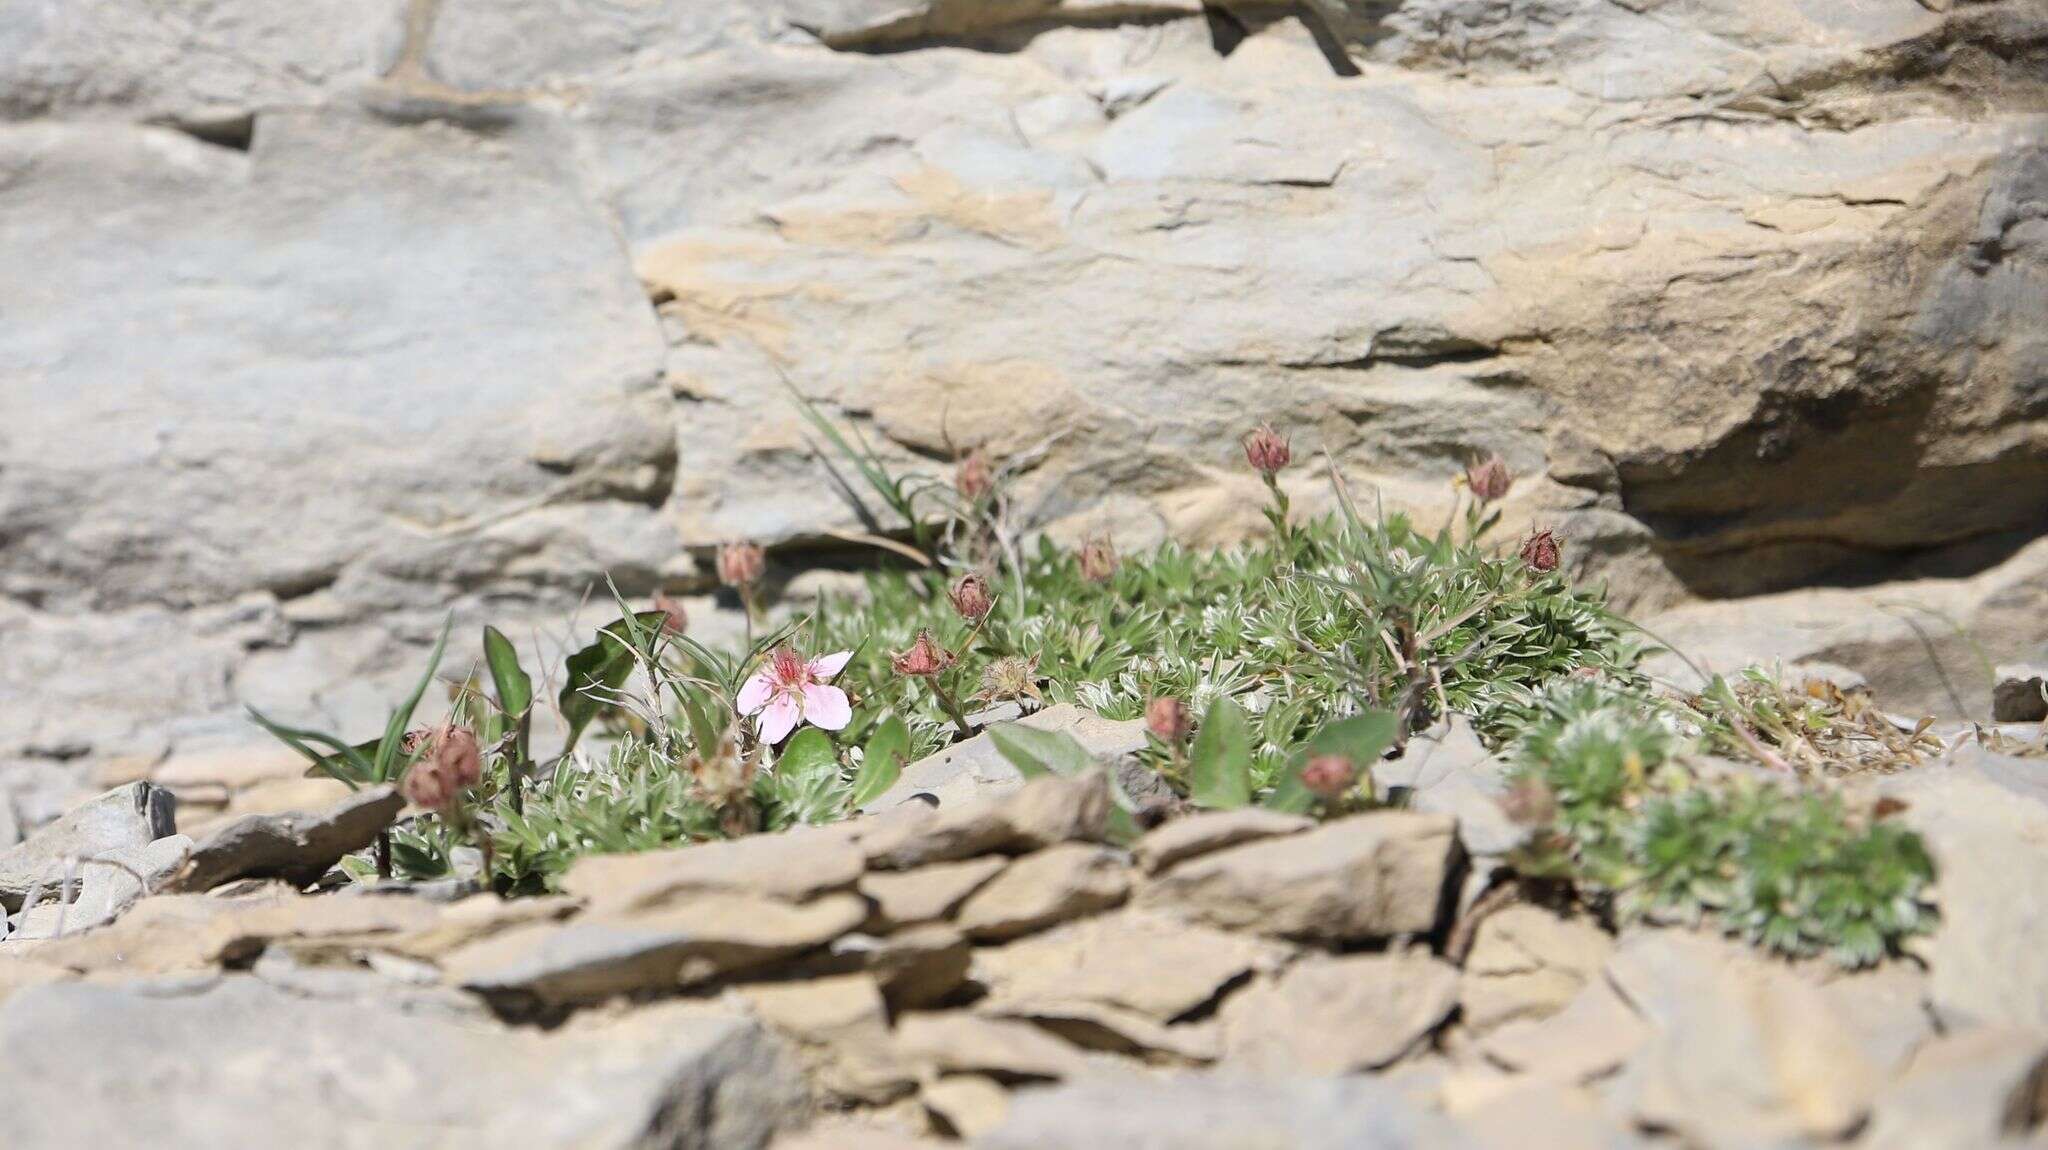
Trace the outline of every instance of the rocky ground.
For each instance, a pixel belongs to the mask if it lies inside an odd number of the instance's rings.
[[[1683,922],[1614,926],[1553,892],[1499,881],[1501,765],[1457,726],[1431,733],[1378,782],[1410,789],[1407,805],[1321,823],[1259,809],[1185,815],[1118,849],[1104,843],[1111,793],[1102,773],[1024,782],[978,737],[908,769],[899,788],[852,822],[668,851],[589,857],[572,867],[561,894],[505,901],[461,881],[352,885],[327,869],[401,813],[390,787],[322,802],[292,762],[255,755],[121,785],[0,855],[0,902],[18,910],[0,947],[0,1078],[10,1099],[9,1146],[417,1146],[886,1148],[965,1139],[980,1147],[1792,1147],[1929,1150],[2048,1144],[2048,972],[2037,874],[2048,873],[2048,738],[2039,722],[1947,731],[1944,751],[1913,770],[1854,779],[1925,836],[1939,863],[1939,929],[1874,969],[1769,961],[1740,942]],[[1074,735],[1127,774],[1143,731],[1061,706],[1028,721]],[[306,813],[232,815],[291,787]]]
[[[372,725],[452,603],[467,636],[491,620],[553,666],[574,604],[608,570],[628,593],[709,591],[708,548],[737,535],[770,541],[782,576],[849,557],[834,532],[856,527],[806,446],[782,378],[829,404],[902,464],[976,447],[1024,462],[1020,507],[1055,535],[1112,528],[1122,544],[1229,539],[1258,525],[1259,496],[1230,445],[1247,423],[1269,417],[1394,506],[1432,507],[1471,452],[1499,450],[1520,476],[1505,525],[1557,524],[1574,574],[1607,578],[1634,613],[1813,581],[1926,580],[1827,603],[1731,611],[1793,621],[1758,639],[1827,648],[1863,674],[1915,680],[1893,705],[1953,712],[1920,648],[1923,632],[1958,676],[1976,664],[1956,625],[2000,661],[2045,642],[2038,556],[2006,563],[2048,516],[2043,364],[2048,19],[2037,0],[1283,3],[1177,0],[644,0],[0,0],[0,771],[22,819],[43,822],[93,792],[90,774],[115,758],[197,754],[242,740],[241,702],[327,730]],[[1304,466],[1296,506],[1316,507],[1326,486]],[[1879,610],[1933,597],[1948,619]]]

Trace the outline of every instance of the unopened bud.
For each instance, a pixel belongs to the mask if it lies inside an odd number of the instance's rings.
[[[891,656],[892,667],[898,674],[916,677],[933,677],[950,668],[956,660],[954,655],[936,641],[928,630],[920,630],[910,648]]]
[[[1538,573],[1548,573],[1556,570],[1560,562],[1560,545],[1552,531],[1545,529],[1531,534],[1520,549],[1520,558],[1529,569]]]
[[[1313,757],[1304,765],[1300,777],[1304,787],[1319,798],[1329,801],[1342,797],[1352,786],[1356,779],[1356,770],[1350,759],[1342,755],[1331,754]]]
[[[992,600],[986,582],[978,575],[970,572],[959,579],[951,588],[949,596],[953,606],[960,616],[970,622],[980,622],[992,608]]]
[[[481,749],[476,735],[467,728],[450,724],[439,728],[434,732],[428,748],[428,756],[458,790],[476,784],[482,777]]]
[[[1289,442],[1268,424],[1264,424],[1243,436],[1242,445],[1248,463],[1256,470],[1268,477],[1275,475],[1291,463],[1291,448]]]
[[[1079,562],[1082,576],[1090,582],[1104,583],[1113,578],[1120,564],[1120,560],[1111,539],[1107,535],[1092,537],[1085,542],[1079,554]]]
[[[1187,738],[1190,724],[1187,709],[1180,699],[1170,697],[1158,697],[1149,701],[1146,711],[1147,730],[1168,745],[1177,745]]]
[[[415,763],[407,772],[401,784],[401,792],[408,802],[423,809],[439,811],[444,809],[452,803],[459,789],[435,759],[427,758]]]
[[[720,546],[716,562],[717,575],[723,585],[736,588],[748,587],[760,580],[765,572],[765,553],[759,545],[745,542],[733,542]]]
[[[1483,459],[1468,466],[1465,473],[1467,484],[1475,497],[1484,503],[1497,502],[1507,495],[1512,483],[1512,475],[1504,460],[1497,454],[1489,454]]]
[[[979,450],[975,450],[958,464],[954,479],[955,487],[959,494],[970,502],[977,502],[993,490],[995,480],[993,469],[986,458]]]

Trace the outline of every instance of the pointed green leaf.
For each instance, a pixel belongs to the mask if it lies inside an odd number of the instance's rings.
[[[1211,706],[1203,721],[1190,754],[1190,801],[1197,806],[1213,809],[1234,809],[1250,803],[1253,760],[1249,722],[1242,707],[1226,696],[1218,698]]]
[[[987,733],[995,748],[1028,779],[1048,774],[1067,776],[1077,775],[1095,766],[1095,757],[1083,745],[1066,733],[1047,731],[1013,722],[990,728]]]
[[[1392,744],[1398,731],[1398,716],[1392,711],[1373,711],[1359,714],[1326,725],[1291,757],[1273,791],[1261,805],[1288,813],[1304,813],[1313,807],[1316,798],[1300,782],[1301,770],[1310,758],[1332,754],[1342,755],[1352,762],[1363,779],[1369,780],[1372,767]]]
[[[632,636],[649,633],[646,629],[658,627],[665,618],[663,611],[639,612],[633,619],[621,618],[601,628],[595,641],[571,655],[565,663],[566,680],[558,697],[558,704],[568,728],[563,754],[573,748],[588,724],[613,705],[601,696],[617,690],[630,675],[637,660]]]
[[[404,736],[418,705],[432,681],[443,655],[453,622],[452,614],[444,623],[425,670],[406,702],[392,713],[383,737],[378,744],[372,764],[371,782],[385,782],[394,779]]]
[[[910,754],[911,738],[907,726],[900,717],[892,714],[879,723],[864,748],[862,765],[854,779],[851,803],[856,807],[864,806],[885,792],[897,782]]]
[[[521,666],[514,646],[508,638],[495,627],[486,625],[483,630],[483,646],[485,658],[493,679],[500,709],[507,715],[515,717],[523,715],[531,704],[533,696],[531,679]]]
[[[372,765],[369,756],[381,742],[381,738],[350,746],[329,735],[319,732],[288,727],[272,720],[253,707],[248,707],[253,720],[274,736],[308,759],[311,765],[306,773],[308,777],[331,777],[343,782],[353,789],[371,781]],[[323,754],[313,749],[308,743],[334,748],[330,754]]]

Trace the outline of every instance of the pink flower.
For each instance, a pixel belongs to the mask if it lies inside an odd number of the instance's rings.
[[[758,732],[764,744],[778,743],[803,721],[826,730],[841,730],[851,721],[851,704],[844,690],[827,684],[850,660],[852,651],[843,651],[806,660],[791,647],[776,648],[762,668],[747,680],[735,701],[740,715],[758,715]]]

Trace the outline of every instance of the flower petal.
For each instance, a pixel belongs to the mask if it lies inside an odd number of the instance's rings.
[[[759,710],[768,703],[775,690],[776,685],[769,668],[765,667],[748,679],[742,687],[736,699],[736,708],[739,714],[750,715]]]
[[[853,652],[849,650],[819,656],[810,660],[807,667],[813,678],[821,681],[830,679],[841,671],[850,660]]]
[[[782,741],[797,724],[801,716],[801,707],[796,697],[790,694],[780,694],[760,714],[758,731],[763,743],[771,745]]]
[[[852,715],[849,698],[840,688],[819,684],[810,684],[803,689],[803,719],[822,729],[835,731],[842,729],[850,722]]]

